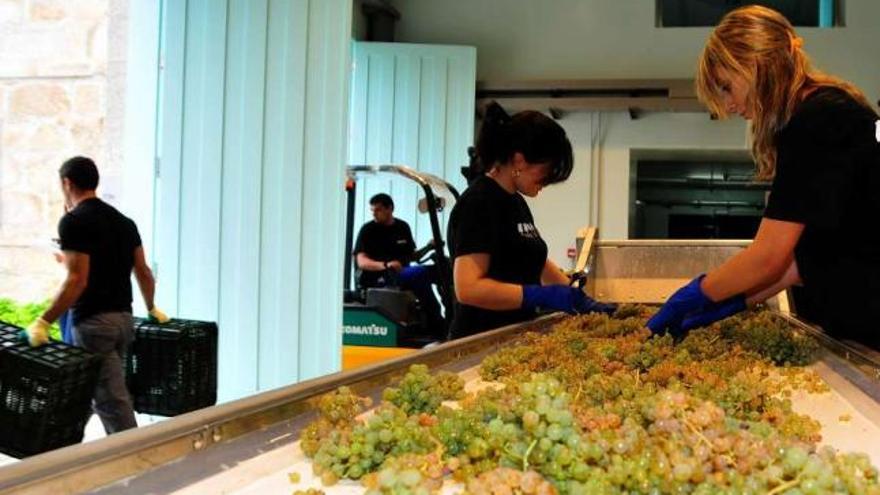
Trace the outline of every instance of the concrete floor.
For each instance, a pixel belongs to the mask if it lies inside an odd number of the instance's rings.
[[[86,427],[83,441],[86,442],[96,440],[106,436],[103,426],[98,416],[93,414]],[[164,420],[166,417],[138,414],[136,416],[138,425],[143,426]],[[18,462],[18,459],[0,453],[0,467]]]

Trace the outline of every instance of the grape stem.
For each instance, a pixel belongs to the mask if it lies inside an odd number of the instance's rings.
[[[766,495],[775,495],[783,492],[790,488],[797,486],[800,482],[800,476],[798,476],[794,479],[779,485],[772,490],[768,491]]]
[[[682,422],[702,441],[713,451],[715,450],[714,445],[688,420],[682,417]]]
[[[534,439],[530,444],[525,453],[522,459],[523,459],[523,472],[527,471],[529,466],[528,459],[529,456],[531,452],[536,445],[538,441],[537,439]]]
[[[438,439],[436,437],[432,432],[428,434],[429,439],[435,443],[436,447],[434,451],[437,455],[442,456],[445,451],[445,445]]]
[[[504,448],[504,452],[512,458],[518,460],[525,460],[521,456],[512,451],[509,447],[510,446],[505,446]]]

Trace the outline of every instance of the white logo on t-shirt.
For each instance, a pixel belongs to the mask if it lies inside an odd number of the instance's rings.
[[[875,121],[875,137],[878,143],[880,143],[880,120]]]
[[[528,238],[535,239],[539,239],[540,236],[535,226],[531,223],[519,223],[517,226],[519,232],[521,236]]]

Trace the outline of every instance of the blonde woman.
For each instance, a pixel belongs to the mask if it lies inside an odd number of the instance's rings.
[[[803,49],[803,42],[786,18],[772,9],[750,5],[728,13],[710,35],[700,58],[696,85],[700,100],[722,119],[734,113],[750,121],[752,153],[759,177],[773,181],[763,219],[752,245],[714,271],[699,276],[672,295],[647,326],[654,332],[679,334],[733,314],[792,285],[802,285],[809,296],[816,323],[837,336],[876,341],[880,330],[872,320],[880,311],[880,246],[876,228],[880,213],[880,125],[877,114],[865,97],[854,85],[814,69]]]

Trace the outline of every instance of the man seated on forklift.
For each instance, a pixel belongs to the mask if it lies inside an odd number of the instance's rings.
[[[396,287],[413,292],[418,299],[425,314],[430,333],[445,340],[446,330],[439,306],[431,286],[436,280],[432,265],[416,265],[410,266],[410,262],[417,260],[415,243],[409,225],[404,221],[394,217],[394,201],[388,194],[378,193],[369,200],[373,220],[364,224],[359,231],[353,253],[355,257],[358,270],[358,282],[361,289],[380,287]]]

